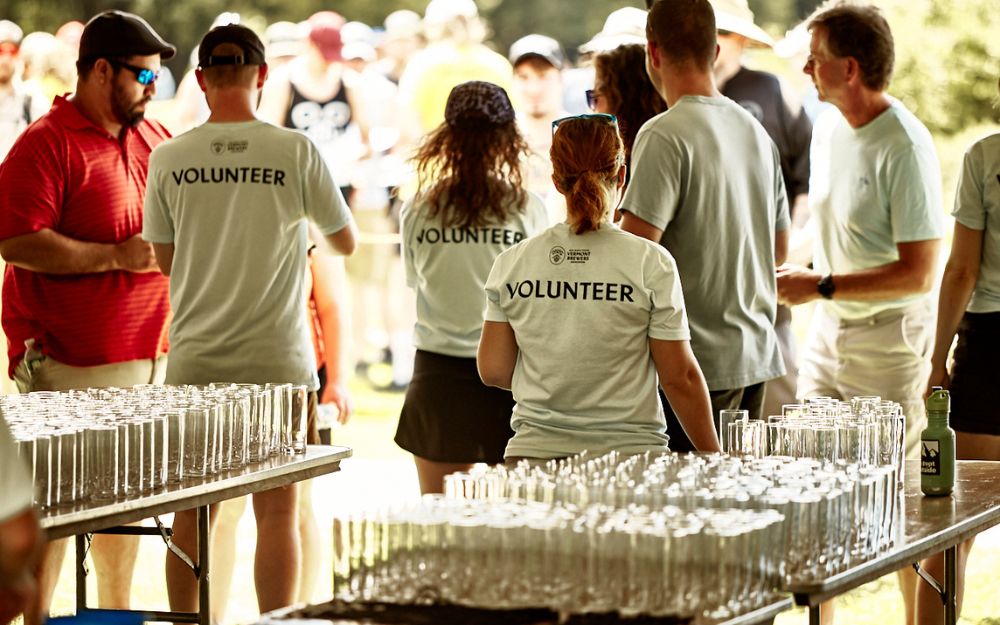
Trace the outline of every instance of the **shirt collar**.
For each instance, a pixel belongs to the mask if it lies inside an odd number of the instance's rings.
[[[69,129],[78,131],[89,130],[95,131],[104,136],[112,137],[103,127],[99,126],[84,116],[77,106],[65,96],[55,96],[51,110],[51,114],[60,124]],[[130,133],[132,129],[128,128],[125,132]]]

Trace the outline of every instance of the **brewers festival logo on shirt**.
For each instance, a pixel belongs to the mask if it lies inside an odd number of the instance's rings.
[[[249,142],[246,140],[239,141],[222,139],[217,139],[211,143],[210,147],[213,154],[218,155],[222,155],[227,151],[231,153],[244,153],[247,151]]]
[[[566,258],[566,252],[564,248],[560,246],[556,246],[551,249],[549,255],[550,261],[552,264],[557,265],[561,264]]]

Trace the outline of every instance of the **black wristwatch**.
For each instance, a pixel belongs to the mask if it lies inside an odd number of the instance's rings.
[[[822,277],[817,283],[817,291],[824,299],[832,299],[836,288],[834,283],[832,274],[828,274]]]

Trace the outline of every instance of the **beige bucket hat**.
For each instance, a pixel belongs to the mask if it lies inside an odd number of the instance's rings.
[[[624,7],[609,14],[601,31],[589,41],[579,46],[578,51],[582,54],[595,53],[614,49],[621,45],[630,44],[646,45],[646,31],[647,11],[634,7]]]
[[[721,31],[727,31],[742,35],[748,39],[752,45],[770,47],[774,46],[774,41],[770,35],[754,23],[754,15],[748,4],[747,0],[710,0],[715,12],[717,29]]]

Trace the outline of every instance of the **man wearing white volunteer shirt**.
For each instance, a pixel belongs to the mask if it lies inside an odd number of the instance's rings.
[[[632,153],[633,173],[622,204],[622,228],[663,245],[676,260],[691,327],[691,344],[711,392],[713,413],[723,409],[745,409],[754,418],[761,418],[765,383],[785,373],[774,326],[777,304],[774,270],[784,260],[789,222],[788,203],[777,150],[760,123],[738,104],[720,94],[714,81],[713,66],[717,53],[715,13],[708,0],[654,3],[648,15],[647,71],[670,109],[648,121],[639,132]],[[672,450],[692,449],[682,446],[672,439]],[[669,430],[672,411],[666,405]]]
[[[171,304],[174,314],[169,331],[175,360],[167,364],[167,384],[249,383],[288,383],[307,386],[314,394],[319,382],[304,301],[309,221],[315,225],[327,245],[339,253],[350,254],[355,247],[355,229],[350,213],[318,149],[305,135],[260,121],[255,114],[259,94],[267,75],[263,44],[249,28],[232,24],[210,30],[199,45],[197,78],[212,112],[208,122],[167,143],[152,153],[142,236],[153,245],[159,267],[170,279]],[[261,613],[291,604],[296,598],[301,555],[297,524],[297,486],[292,485],[252,495],[258,531],[255,579]],[[197,606],[196,581],[181,560],[168,553],[166,568],[171,609],[193,611]],[[175,515],[174,542],[188,553],[193,553],[196,541],[193,509]],[[314,435],[314,411],[310,411],[310,435]]]

